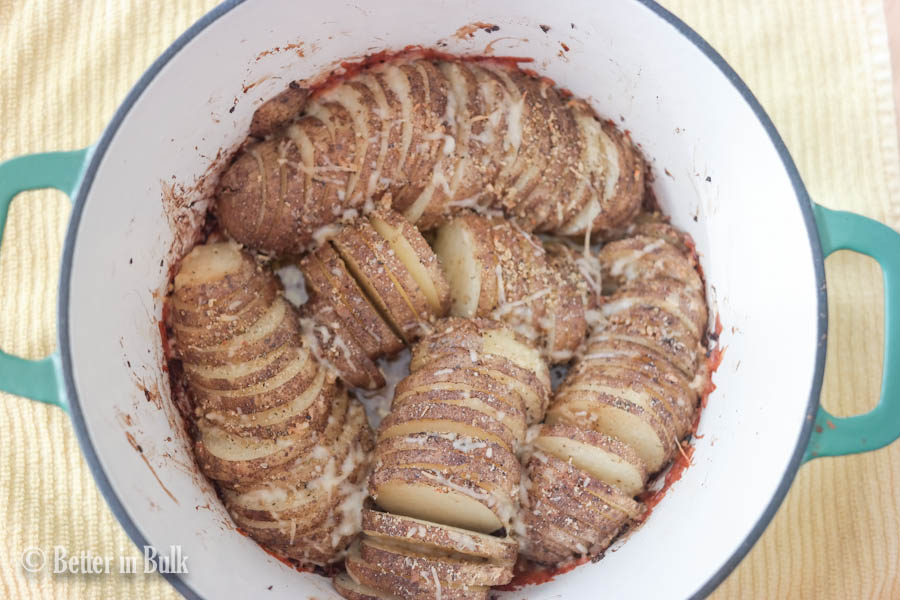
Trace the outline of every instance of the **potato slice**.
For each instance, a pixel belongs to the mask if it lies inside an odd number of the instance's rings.
[[[617,488],[592,477],[569,463],[537,450],[532,456],[531,461],[535,461],[534,468],[529,471],[533,476],[533,481],[564,481],[577,482],[579,488],[597,498],[628,519],[638,518],[644,511],[644,506]]]
[[[418,284],[415,278],[388,242],[378,233],[367,219],[359,219],[352,224],[359,238],[364,241],[400,294],[408,308],[418,321],[418,328],[412,331],[413,339],[430,331],[428,324],[438,316],[432,310],[425,294]],[[389,309],[399,312],[398,308],[389,305]]]
[[[647,466],[649,472],[654,473],[663,467],[672,456],[675,448],[674,441],[652,413],[632,403],[601,392],[567,391],[547,412],[547,423],[551,425],[561,423],[586,427],[615,438],[632,447]]]
[[[538,518],[544,525],[548,526],[546,532],[549,536],[563,542],[570,550],[579,555],[595,555],[602,551],[612,540],[618,532],[622,525],[612,523],[604,519],[598,519],[596,523],[592,522],[584,522],[545,502],[536,494],[536,503],[531,507]]]
[[[498,356],[507,359],[514,365],[532,373],[549,396],[550,384],[549,368],[539,352],[524,339],[507,326],[497,321],[479,318],[475,319],[449,318],[440,321],[436,326],[434,332],[415,345],[412,351],[410,370],[414,372],[431,362],[452,355],[464,357],[468,355],[470,362],[476,364],[483,356],[488,357]],[[534,422],[542,420],[536,414],[535,407],[529,407],[529,416]]]
[[[577,124],[570,109],[571,99],[562,97],[558,91],[546,82],[535,80],[531,84],[534,93],[540,94],[542,103],[546,105],[548,118],[543,125],[552,140],[549,152],[544,158],[544,169],[537,180],[537,184],[515,208],[515,220],[529,231],[551,232],[558,229],[580,209],[581,202],[577,195],[581,180],[591,175],[584,170],[581,159],[584,141],[579,134]]]
[[[631,237],[611,242],[603,246],[597,256],[602,268],[602,276],[604,292],[609,293],[628,282],[637,279],[647,280],[662,276],[680,280],[689,287],[702,292],[704,288],[702,281],[690,257],[682,252],[676,247],[664,239],[641,235]]]
[[[601,337],[592,337],[588,343],[588,348],[573,370],[578,371],[597,368],[628,369],[640,373],[643,379],[659,389],[661,394],[665,396],[673,410],[679,413],[683,419],[692,424],[698,400],[698,394],[692,387],[692,382],[660,354],[643,345],[621,340],[605,339]]]
[[[491,533],[509,525],[514,509],[514,499],[491,491],[463,478],[451,475],[444,475],[427,469],[383,467],[374,471],[369,483],[370,494],[379,507],[390,513],[431,521],[438,521],[448,525],[483,533]]]
[[[321,366],[307,349],[293,347],[293,358],[268,377],[241,388],[233,384],[230,389],[211,389],[204,386],[191,375],[190,367],[186,367],[188,379],[191,384],[195,402],[202,411],[239,411],[243,413],[250,413],[273,408],[290,403],[311,385],[321,370]],[[222,376],[241,379],[242,363],[226,367],[217,367]]]
[[[338,389],[333,376],[329,372],[322,383],[317,379],[302,394],[298,394],[293,401],[273,408],[245,414],[227,411],[209,411],[202,415],[227,431],[240,435],[261,438],[270,438],[282,436],[294,436],[309,432],[320,432],[327,421],[333,399]]]
[[[690,239],[688,235],[678,230],[666,221],[666,217],[658,213],[652,213],[642,212],[627,229],[627,236],[636,236],[641,235],[664,240],[673,245],[685,256],[689,256],[691,251],[686,242]]]
[[[350,547],[345,564],[348,574],[355,582],[377,590],[384,594],[391,594],[407,600],[433,600],[438,597],[442,600],[487,600],[490,588],[486,586],[455,586],[441,582],[439,578],[435,577],[429,583],[412,581],[371,564],[361,558],[358,542]]]
[[[286,300],[277,297],[267,311],[245,331],[220,344],[212,346],[199,346],[180,343],[176,334],[174,339],[178,355],[187,363],[206,366],[225,366],[257,359],[286,344],[300,345],[300,330],[295,313]]]
[[[699,339],[693,336],[684,324],[675,316],[658,308],[636,304],[624,311],[611,314],[598,332],[610,338],[636,342],[661,354],[688,377],[692,378],[695,373],[703,350]]]
[[[192,385],[210,390],[225,391],[239,390],[256,385],[273,377],[294,361],[301,356],[301,352],[306,352],[291,344],[285,344],[263,355],[258,358],[233,364],[214,366],[197,365],[190,363],[183,363],[185,374]]]
[[[655,380],[647,376],[645,372],[630,365],[613,362],[579,361],[568,377],[567,386],[579,387],[583,384],[596,385],[606,388],[609,393],[652,409],[666,425],[676,439],[682,439],[691,429],[693,423],[691,412],[685,409],[691,405],[693,392],[688,388],[679,388],[662,380]]]
[[[621,369],[610,366],[602,367],[581,367],[560,388],[564,394],[570,391],[580,391],[604,394],[629,402],[641,407],[653,415],[672,439],[681,439],[690,427],[690,422],[671,404],[663,389],[642,377],[639,372],[627,368]]]
[[[553,520],[542,506],[538,512],[527,512],[523,519],[528,537],[528,543],[523,545],[522,555],[537,562],[547,562],[554,565],[575,559],[576,557],[588,555],[591,544],[580,538],[572,535],[565,529],[554,524]]]
[[[575,426],[563,424],[544,425],[540,434],[535,440],[534,445],[548,454],[570,463],[597,479],[620,489],[628,496],[635,496],[642,492],[647,478],[646,466],[636,453],[627,445],[611,437]]]
[[[179,342],[185,345],[205,347],[217,345],[246,330],[266,312],[275,298],[275,290],[265,294],[260,294],[240,311],[234,314],[220,314],[220,315],[196,313],[191,314],[186,311],[175,311],[175,316],[172,320],[172,328]],[[194,326],[182,324],[189,321],[199,323]]]
[[[576,101],[570,105],[585,143],[582,159],[584,171],[593,179],[588,190],[588,201],[582,205],[582,210],[556,231],[561,235],[580,236],[588,232],[607,232],[623,225],[634,217],[640,209],[644,191],[644,161],[629,140],[610,122],[600,122],[590,107],[582,101]]]
[[[333,584],[335,589],[339,595],[347,600],[401,600],[396,596],[383,593],[373,588],[356,582],[345,572],[341,572],[336,575],[333,580]]]
[[[502,445],[488,440],[454,434],[442,434],[427,432],[403,436],[399,436],[381,439],[376,449],[376,460],[397,452],[411,453],[418,451],[438,452],[458,462],[466,460],[477,460],[488,465],[490,469],[503,474],[509,481],[513,481],[518,485],[521,470],[519,461],[515,455]]]
[[[439,317],[446,315],[450,307],[450,298],[448,285],[436,256],[417,228],[404,219],[400,214],[389,210],[383,210],[368,214],[371,225],[388,244],[414,280],[425,297],[434,316]]]
[[[568,478],[549,467],[544,467],[544,472],[539,471],[535,465],[529,463],[527,470],[531,485],[527,502],[528,506],[536,506],[538,511],[562,515],[568,519],[577,520],[581,531],[592,530],[598,534],[592,544],[601,539],[605,539],[606,535],[600,535],[600,532],[618,532],[627,520],[627,515],[622,511],[612,506],[599,497],[584,490],[579,483],[583,478]],[[572,544],[565,544],[566,549],[571,552]]]
[[[508,537],[502,538],[433,522],[364,508],[362,518],[363,533],[370,538],[385,539],[425,546],[447,553],[457,553],[489,559],[494,562],[511,566],[515,563],[518,548],[514,539]]]
[[[207,347],[217,345],[249,328],[267,311],[280,288],[277,279],[270,273],[262,273],[252,257],[232,242],[197,246],[182,260],[173,285],[170,320],[177,343],[183,346]]]
[[[474,215],[463,215],[440,227],[437,232],[433,247],[448,282],[451,306],[450,314],[457,317],[471,318],[489,313],[497,304],[496,288],[486,284],[488,279],[496,277],[497,258],[490,246],[490,225],[488,221]]]
[[[209,297],[214,298],[221,294],[231,293],[235,288],[229,286],[223,287],[220,282],[228,277],[241,273],[247,265],[254,263],[249,255],[242,252],[240,245],[233,242],[222,242],[218,243],[196,245],[182,260],[174,279],[174,288],[184,296],[186,290],[197,292],[205,286],[211,284],[209,289],[205,290],[211,293]],[[207,302],[201,301],[194,303],[199,306]]]
[[[228,432],[201,418],[196,422],[199,433],[195,452],[199,462],[205,473],[226,487],[238,491],[264,480],[298,479],[297,467],[299,463],[308,464],[316,462],[310,460],[312,454],[320,454],[318,446],[339,446],[342,431],[350,431],[354,425],[348,422],[349,399],[346,393],[337,394],[332,404],[329,416],[321,433],[309,432],[272,439],[239,436]]]
[[[287,524],[299,533],[303,533],[316,527],[325,519],[339,499],[331,490],[309,490],[289,484],[272,484],[264,482],[249,489],[239,492],[224,489],[223,496],[226,506],[233,519],[247,521],[252,526],[258,529],[267,529],[264,524],[269,523],[273,534]]]
[[[529,483],[517,530],[525,539],[521,545],[523,554],[536,561],[554,565],[585,555],[595,557],[602,553],[631,519],[641,514],[642,506],[615,489],[600,482],[565,462],[538,451],[528,460],[527,469]]]
[[[548,388],[541,383],[533,372],[522,368],[502,356],[480,354],[473,363],[470,353],[452,353],[436,358],[428,363],[430,369],[435,372],[450,370],[471,374],[476,373],[481,377],[490,378],[499,386],[513,392],[512,397],[518,396],[522,401],[527,418],[527,424],[532,424],[538,418],[542,419],[549,400]],[[447,376],[457,378],[456,374]]]
[[[339,471],[345,460],[355,460],[352,454],[362,448],[372,449],[374,445],[372,433],[367,421],[364,408],[357,400],[348,398],[345,391],[334,402],[335,406],[343,404],[345,414],[339,418],[329,418],[328,422],[315,443],[305,450],[285,468],[272,470],[265,478],[266,481],[291,483],[303,485],[321,478],[329,479]]]
[[[358,283],[380,314],[402,340],[407,343],[415,339],[420,333],[420,318],[412,302],[406,295],[405,291],[379,255],[356,229],[351,227],[344,227],[332,241],[351,274]]]
[[[342,320],[335,313],[332,305],[321,302],[320,298],[315,298],[302,307],[304,316],[300,321],[304,331],[304,339],[320,362],[330,366],[344,383],[352,387],[372,390],[381,388],[385,383],[384,375],[371,359],[366,354],[351,332],[346,329]]]
[[[392,410],[407,406],[437,403],[453,406],[466,407],[477,411],[495,420],[507,428],[519,444],[524,440],[526,425],[525,412],[519,407],[511,406],[500,396],[475,390],[463,385],[449,383],[447,384],[437,384],[409,389],[405,388],[396,394],[392,403]]]
[[[514,574],[510,564],[498,564],[466,555],[435,553],[431,548],[419,547],[410,544],[363,536],[360,542],[360,557],[368,563],[417,583],[433,583],[435,576],[443,584],[470,586],[483,586],[502,585],[509,582]]]
[[[473,483],[491,492],[510,496],[518,490],[519,480],[497,469],[493,462],[463,453],[418,448],[410,450],[401,450],[380,453],[376,468],[421,469],[440,474],[443,477],[455,476]]]
[[[420,369],[403,379],[395,389],[395,399],[412,390],[424,391],[428,389],[463,390],[488,394],[509,407],[516,414],[523,414],[526,408],[524,400],[516,388],[511,389],[502,378],[502,373],[491,374],[475,368],[437,367],[432,364],[427,368]]]
[[[437,402],[419,402],[402,406],[391,412],[381,423],[378,433],[378,439],[422,433],[451,433],[476,438],[483,438],[502,445],[511,451],[515,451],[517,436],[502,423],[480,411],[467,406],[453,405]]]
[[[660,276],[652,279],[640,279],[632,281],[617,290],[615,294],[608,298],[601,308],[602,314],[608,319],[620,313],[629,311],[635,307],[651,307],[674,317],[680,321],[680,328],[684,328],[699,343],[707,325],[707,310],[704,298],[700,291],[689,287],[681,281],[673,278]]]
[[[329,243],[325,244],[313,253],[306,255],[298,265],[305,278],[311,301],[330,306],[345,328],[356,340],[370,359],[399,351],[404,345],[372,305],[348,271],[345,264]]]
[[[196,422],[198,431],[194,447],[197,462],[204,474],[211,478],[227,484],[248,480],[252,480],[269,469],[278,469],[297,457],[311,444],[311,440],[286,437],[272,439],[244,437],[230,433],[203,419]]]
[[[175,291],[174,286],[170,301],[170,321],[172,325],[189,329],[206,327],[212,323],[221,324],[235,323],[250,324],[262,314],[272,303],[282,288],[279,280],[275,277],[263,275],[256,264],[248,258],[242,265],[238,273],[226,275],[217,286],[212,283],[197,288],[181,287]]]

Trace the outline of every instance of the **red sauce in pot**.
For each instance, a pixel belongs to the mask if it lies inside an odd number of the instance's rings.
[[[510,583],[500,586],[494,586],[494,589],[502,591],[515,591],[527,585],[538,585],[551,581],[557,576],[568,572],[590,561],[590,557],[585,556],[566,564],[552,569],[540,566],[524,559],[520,558],[515,567],[514,576]]]

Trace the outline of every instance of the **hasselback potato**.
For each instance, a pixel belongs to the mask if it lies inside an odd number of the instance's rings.
[[[327,564],[339,559],[361,528],[360,513],[374,439],[362,406],[336,381],[333,372],[323,366],[304,339],[296,311],[282,298],[276,277],[235,244],[226,242],[196,246],[182,261],[174,280],[170,317],[175,354],[181,359],[188,391],[194,406],[192,417],[196,454],[201,470],[219,485],[227,509],[237,525],[255,539],[279,554],[309,564]]]
[[[376,64],[307,98],[298,90],[289,89],[283,99],[270,105],[254,125],[254,132],[270,136],[247,146],[223,174],[217,192],[217,215],[228,234],[242,243],[275,254],[297,254],[316,244],[318,231],[351,211],[360,211],[373,199],[391,193],[393,207],[421,229],[430,229],[465,208],[502,210],[524,229],[572,235],[614,229],[636,215],[643,195],[645,166],[629,139],[610,124],[599,121],[585,101],[567,97],[545,80],[532,77],[505,62],[400,58]],[[295,119],[276,129],[272,122],[293,108],[300,111]]]

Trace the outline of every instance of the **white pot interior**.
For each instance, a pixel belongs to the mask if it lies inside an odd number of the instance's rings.
[[[547,584],[503,595],[510,598],[686,597],[702,587],[747,538],[775,494],[802,431],[812,383],[817,344],[817,295],[813,257],[802,213],[786,169],[762,124],[730,80],[686,37],[647,6],[634,0],[597,3],[584,0],[551,3],[535,0],[423,0],[413,3],[390,0],[366,4],[246,1],[219,17],[177,52],[142,91],[103,151],[81,215],[69,234],[74,237],[67,317],[71,367],[86,438],[111,488],[138,533],[157,549],[180,544],[189,561],[185,584],[201,597],[336,598],[327,579],[291,570],[234,530],[208,483],[197,473],[168,390],[157,326],[173,236],[162,207],[163,188],[174,182],[190,188],[219,152],[241,141],[260,99],[273,95],[291,80],[311,76],[345,58],[415,44],[433,47],[442,39],[444,51],[533,57],[532,67],[580,96],[589,97],[598,111],[628,129],[654,165],[656,195],[673,222],[694,236],[706,276],[709,297],[723,324],[724,361],[714,378],[717,388],[703,414],[694,462],[643,526],[620,548]],[[458,28],[473,22],[497,24],[500,31],[453,37]]]

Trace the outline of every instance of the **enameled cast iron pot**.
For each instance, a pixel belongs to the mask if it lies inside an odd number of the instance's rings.
[[[349,57],[416,44],[448,51],[533,57],[535,69],[593,102],[600,114],[619,120],[650,159],[658,176],[653,186],[663,208],[697,242],[711,303],[723,323],[724,362],[714,378],[717,388],[703,414],[693,463],[644,525],[617,551],[542,585],[503,595],[512,598],[676,598],[707,595],[737,565],[771,520],[803,460],[871,450],[892,442],[900,431],[900,326],[892,317],[900,305],[900,235],[862,216],[827,210],[811,202],[785,145],[751,92],[724,60],[691,29],[650,0],[494,0],[382,0],[375,2],[228,1],[197,22],[162,55],[134,87],[95,146],[79,151],[25,156],[0,164],[0,231],[12,197],[21,190],[53,186],[76,200],[64,247],[58,306],[59,352],[38,362],[0,354],[0,389],[68,409],[89,465],[111,508],[136,545],[181,546],[191,572],[168,579],[187,598],[334,598],[329,580],[287,568],[233,529],[209,486],[193,466],[180,420],[170,400],[158,326],[176,230],[203,186],[191,186],[214,163],[211,158],[241,142],[258,101],[280,91],[289,80],[310,77]],[[842,247],[872,256],[883,265],[886,294],[884,396],[873,412],[840,420],[818,406],[825,358],[827,314],[823,259]],[[458,29],[476,21],[500,26],[495,32],[453,36]]]

